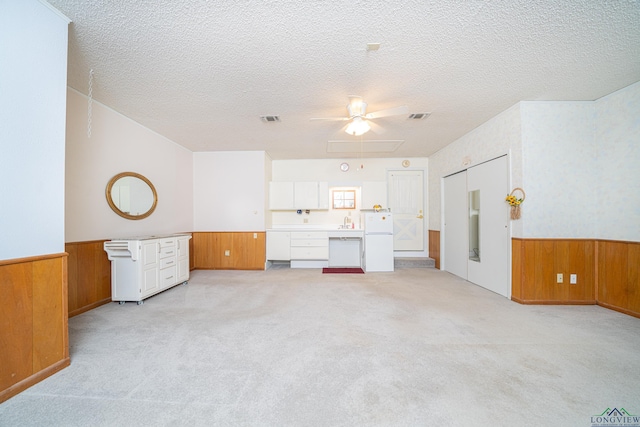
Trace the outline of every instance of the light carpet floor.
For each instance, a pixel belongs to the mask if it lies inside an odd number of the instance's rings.
[[[640,414],[640,319],[595,306],[524,306],[436,269],[399,269],[392,273],[323,275],[319,269],[274,269],[263,271],[193,271],[190,282],[150,298],[143,305],[110,303],[69,320],[71,366],[0,405],[0,426],[473,426],[591,426],[592,418],[608,408],[625,408],[630,414]]]

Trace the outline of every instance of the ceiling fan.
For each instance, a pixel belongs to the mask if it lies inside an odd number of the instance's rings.
[[[351,121],[344,131],[350,135],[359,136],[367,132],[377,125],[370,120],[384,117],[408,114],[408,106],[401,106],[369,113],[366,113],[367,103],[363,101],[361,97],[353,95],[349,97],[349,103],[346,107],[349,114],[349,117],[317,118],[311,118],[311,120]]]

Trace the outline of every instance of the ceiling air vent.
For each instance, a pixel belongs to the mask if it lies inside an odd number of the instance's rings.
[[[431,113],[413,113],[408,116],[408,119],[412,119],[419,120],[425,119],[431,115]]]
[[[261,120],[264,122],[280,122],[280,117],[275,115],[268,115],[266,116],[261,116]]]

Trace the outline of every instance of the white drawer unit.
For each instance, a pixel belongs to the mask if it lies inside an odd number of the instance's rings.
[[[329,256],[328,246],[297,246],[295,247],[291,247],[291,259],[294,260],[300,259],[311,260],[328,260]]]
[[[324,231],[296,231],[291,233],[291,241],[293,246],[294,241],[315,241],[320,240],[327,244],[328,232]]]
[[[128,239],[120,239],[104,242],[104,248],[111,263],[112,289],[112,301],[117,301],[123,304],[127,301],[134,301],[141,305],[144,299],[167,289],[179,283],[186,283],[189,277],[189,240],[191,236],[187,234],[179,235],[140,237]]]
[[[290,250],[291,258],[291,268],[305,268],[324,267],[328,266],[329,253],[328,238],[328,233],[325,231],[291,231],[291,246]]]

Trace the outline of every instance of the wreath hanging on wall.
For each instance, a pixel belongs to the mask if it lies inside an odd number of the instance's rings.
[[[510,206],[510,219],[515,220],[520,219],[521,215],[521,205],[524,201],[526,196],[524,191],[522,188],[516,187],[511,192],[506,198],[505,200]],[[515,192],[520,192],[522,195],[522,197],[518,197]]]

